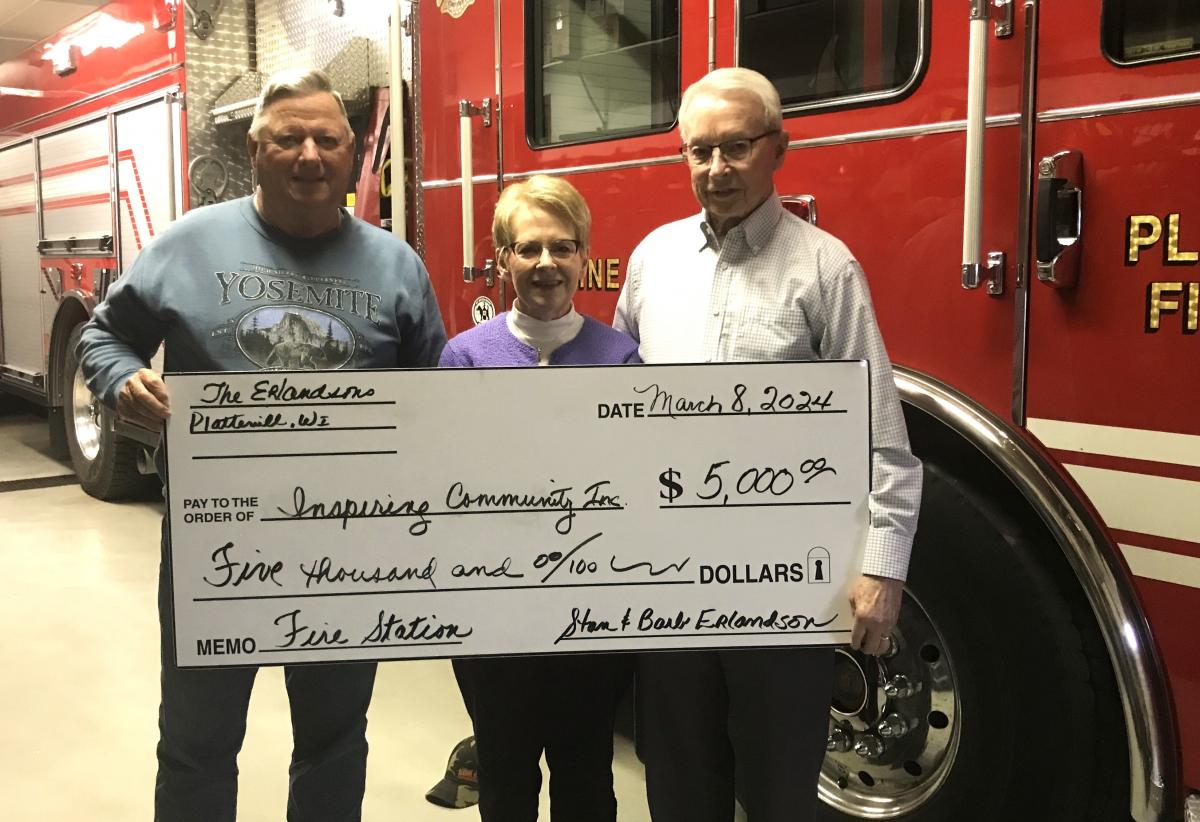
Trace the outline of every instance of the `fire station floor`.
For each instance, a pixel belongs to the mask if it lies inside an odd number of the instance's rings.
[[[5,672],[0,681],[4,819],[17,820],[127,822],[152,818],[158,691],[158,629],[155,600],[161,503],[102,503],[88,496],[69,478],[70,466],[49,456],[45,420],[31,407],[0,395],[0,562],[7,577],[0,598],[0,646]],[[423,794],[443,776],[451,747],[471,731],[448,661],[381,664],[369,717],[370,755],[364,813],[365,822],[448,822],[479,819],[477,809],[449,810],[428,803]],[[284,818],[291,727],[280,668],[262,669],[252,697],[247,736],[240,760],[239,821],[278,822]],[[618,734],[614,766],[621,822],[648,820],[641,767],[629,741]],[[12,481],[34,479],[36,487],[21,489]],[[548,802],[543,789],[541,819],[549,819]]]

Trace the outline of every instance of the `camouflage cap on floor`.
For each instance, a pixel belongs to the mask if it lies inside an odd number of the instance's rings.
[[[426,799],[432,803],[449,808],[463,808],[475,805],[478,801],[478,765],[475,742],[475,738],[471,736],[461,741],[454,747],[448,762],[445,777],[426,792]]]

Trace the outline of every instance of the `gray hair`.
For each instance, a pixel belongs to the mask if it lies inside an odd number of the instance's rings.
[[[678,114],[679,129],[682,133],[688,113],[697,97],[719,97],[730,92],[741,92],[756,98],[762,107],[762,127],[768,129],[782,129],[781,101],[777,90],[768,78],[756,71],[742,67],[727,67],[712,71],[688,87],[683,94]]]
[[[318,69],[290,69],[275,73],[268,79],[259,97],[249,131],[251,137],[257,140],[263,126],[263,113],[273,103],[286,99],[309,96],[313,94],[324,93],[331,95],[336,101],[346,125],[347,132],[352,131],[345,106],[341,96],[334,88],[331,80],[326,73]]]

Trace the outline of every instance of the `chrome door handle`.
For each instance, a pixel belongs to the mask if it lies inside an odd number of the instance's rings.
[[[1040,159],[1038,166],[1036,225],[1036,244],[1037,274],[1039,281],[1056,288],[1071,288],[1078,280],[1082,215],[1083,157],[1078,150],[1066,150]]]

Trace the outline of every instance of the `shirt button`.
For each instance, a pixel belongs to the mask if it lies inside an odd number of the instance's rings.
[[[721,311],[717,310],[712,312],[714,317],[719,317],[721,313]]]

